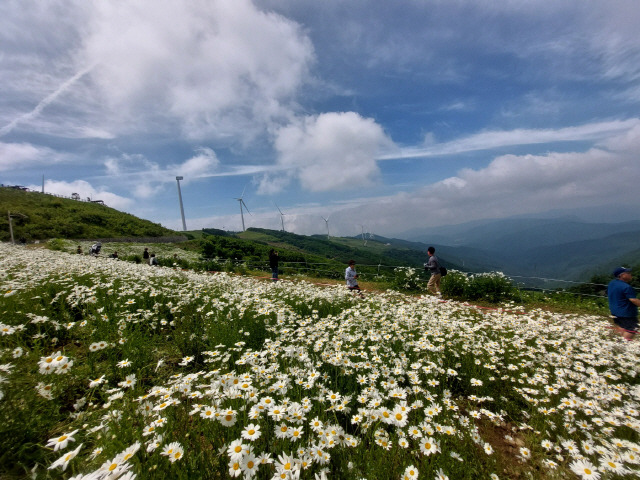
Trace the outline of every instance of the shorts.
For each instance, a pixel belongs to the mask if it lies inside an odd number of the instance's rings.
[[[628,331],[637,332],[638,328],[638,319],[633,317],[614,317],[613,322],[618,326]]]

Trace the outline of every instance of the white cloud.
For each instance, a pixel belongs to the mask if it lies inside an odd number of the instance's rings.
[[[294,205],[286,207],[286,229],[300,234],[325,234],[327,229],[321,217],[329,215],[331,235],[357,235],[364,224],[365,230],[382,235],[394,236],[411,229],[461,223],[479,219],[538,213],[560,209],[581,209],[608,204],[618,204],[623,208],[640,203],[640,192],[636,184],[640,174],[640,164],[637,160],[637,153],[640,149],[640,123],[618,134],[613,134],[601,140],[598,146],[583,152],[553,152],[543,155],[504,155],[496,157],[484,168],[463,168],[455,175],[417,190],[383,197],[357,198],[345,203],[336,202],[326,205]],[[277,212],[256,211],[247,222],[247,226],[279,229]],[[225,225],[231,229],[238,229],[239,219],[232,215],[201,220],[202,226]]]
[[[180,165],[168,167],[171,170],[175,170],[176,174],[184,176],[187,183],[190,179],[197,178],[210,173],[218,167],[219,161],[214,151],[210,148],[205,147],[201,147],[197,150],[197,154]]]
[[[554,152],[544,155],[505,155],[497,157],[485,168],[478,169],[464,168],[456,175],[413,192],[377,199],[369,205],[365,205],[342,212],[372,226],[373,231],[385,234],[392,234],[413,228],[462,223],[473,219],[494,218],[529,213],[539,213],[555,209],[573,209],[608,204],[633,205],[640,202],[640,191],[637,187],[637,180],[640,176],[640,164],[637,160],[637,153],[640,149],[640,126],[636,126],[623,134],[611,137],[602,143],[603,148],[592,148],[585,152],[558,153]]]
[[[429,132],[425,137],[425,148],[407,148],[391,154],[386,154],[377,158],[382,159],[416,158],[455,154],[472,151],[487,150],[510,146],[540,144],[556,142],[591,141],[597,141],[618,133],[622,133],[640,125],[640,119],[633,118],[628,120],[616,121],[598,122],[575,127],[568,127],[557,129],[518,129],[507,131],[488,131],[482,132],[448,142],[440,143],[433,143],[433,135]]]
[[[276,135],[275,146],[278,153],[277,165],[290,170],[285,174],[300,181],[302,187],[314,192],[345,189],[373,183],[379,175],[379,169],[375,158],[381,148],[387,147],[392,143],[383,130],[373,119],[364,118],[352,111],[342,113],[327,113],[315,116],[308,116],[278,130]],[[260,186],[261,193],[273,192],[286,183],[283,178],[264,179]]]
[[[81,180],[70,182],[63,181],[47,180],[45,183],[45,192],[71,198],[73,193],[77,193],[81,199],[102,200],[107,206],[121,210],[128,208],[132,205],[132,200],[110,192],[104,187],[100,186],[96,187],[85,181]],[[37,191],[41,191],[43,185],[29,185],[28,188]]]
[[[91,71],[93,69],[93,65],[80,71],[64,82],[53,92],[39,102],[34,109],[16,118],[8,124],[0,128],[0,136],[4,136],[13,130],[19,123],[25,123],[39,115],[43,109],[53,102],[76,82]]]
[[[103,161],[107,174],[107,178],[117,178],[120,186],[124,183],[131,184],[132,193],[136,198],[145,199],[151,198],[163,191],[166,184],[175,182],[176,176],[183,176],[183,183],[188,183],[198,179],[213,176],[219,165],[219,161],[214,150],[207,147],[198,147],[194,156],[179,164],[172,164],[164,167],[140,154],[131,154],[123,153],[117,157],[108,157]]]
[[[0,171],[18,170],[16,168],[27,168],[39,165],[51,164],[60,162],[64,160],[63,156],[50,148],[37,146],[29,143],[4,143],[0,142]]]
[[[134,3],[94,2],[81,39],[82,48],[77,57],[80,65],[98,64],[91,74],[91,78],[117,118],[123,121],[122,130],[140,126],[140,115],[168,123],[176,121],[187,138],[249,139],[263,131],[266,125],[290,116],[293,97],[307,76],[309,67],[314,58],[312,45],[298,25],[277,14],[261,12],[250,0],[229,0],[177,2],[165,0],[142,0]]]

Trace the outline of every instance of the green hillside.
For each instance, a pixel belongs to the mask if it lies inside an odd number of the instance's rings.
[[[85,238],[153,237],[176,236],[177,233],[159,225],[98,203],[67,199],[37,192],[31,192],[0,186],[0,241],[10,241],[8,212],[12,213],[12,223],[15,242],[22,238],[28,241],[56,238],[78,239]]]
[[[364,240],[359,237],[332,237],[328,239],[323,235],[305,236],[286,232],[254,228],[251,228],[236,235],[240,238],[266,243],[275,247],[281,247],[319,256],[344,264],[351,259],[355,260],[358,264],[397,266],[408,266],[417,267],[422,266],[427,259],[426,245],[376,236]],[[455,264],[443,259],[443,264],[449,268],[458,268]]]

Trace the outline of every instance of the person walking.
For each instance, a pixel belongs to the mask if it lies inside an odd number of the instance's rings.
[[[269,253],[269,262],[272,273],[272,279],[275,283],[278,279],[278,271],[279,257],[278,252],[277,252],[273,249],[271,249]]]
[[[441,295],[440,286],[441,279],[442,275],[441,274],[439,261],[435,254],[435,248],[431,245],[427,250],[428,256],[429,256],[428,260],[425,264],[425,270],[429,271],[431,275],[427,285],[427,290],[431,293],[437,295]]]
[[[638,306],[640,306],[640,300],[637,299],[635,290],[630,284],[632,278],[631,269],[621,267],[617,267],[613,272],[614,279],[608,284],[607,291],[609,306],[617,332],[621,334],[626,340],[632,340],[637,332],[638,328]]]

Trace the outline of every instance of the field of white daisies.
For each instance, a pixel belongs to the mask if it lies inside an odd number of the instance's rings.
[[[607,318],[522,310],[513,305],[488,310],[432,297],[413,297],[392,292],[356,297],[341,286],[324,287],[302,282],[270,282],[222,273],[206,274],[2,244],[0,254],[0,478],[147,479],[242,478],[277,479],[396,479],[559,478],[610,479],[635,477],[640,471],[640,415],[639,342],[626,342],[612,335]]]

